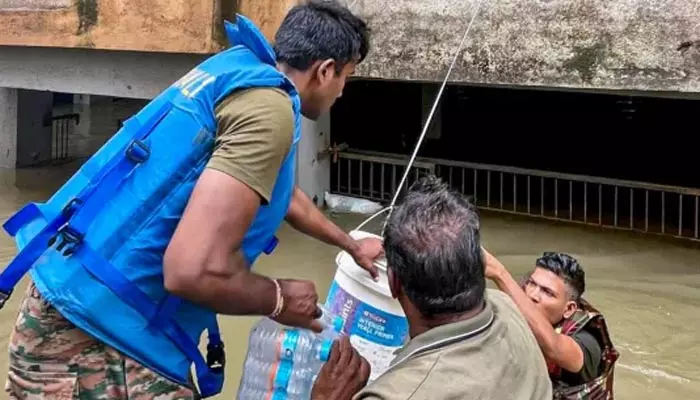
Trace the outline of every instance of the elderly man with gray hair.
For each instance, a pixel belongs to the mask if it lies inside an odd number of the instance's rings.
[[[385,231],[384,246],[387,259],[389,282],[392,294],[400,303],[408,319],[411,339],[398,353],[389,370],[368,386],[359,389],[356,379],[327,379],[326,375],[334,375],[332,371],[343,371],[350,377],[359,375],[332,360],[323,367],[315,388],[316,393],[324,392],[323,386],[333,386],[339,394],[358,400],[480,399],[499,400],[543,400],[552,398],[552,390],[544,359],[528,324],[511,299],[500,291],[486,289],[484,257],[480,243],[480,225],[477,210],[465,196],[451,190],[436,177],[426,177],[412,185],[392,214]],[[336,355],[335,360],[353,358]],[[348,345],[344,352],[355,352]],[[356,362],[357,369],[362,369],[362,363]],[[340,390],[351,385],[354,390]],[[343,351],[339,345],[333,351]]]

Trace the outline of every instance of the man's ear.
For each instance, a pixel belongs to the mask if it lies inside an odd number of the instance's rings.
[[[400,284],[397,277],[393,272],[392,268],[387,268],[387,274],[389,286],[392,297],[392,298],[397,299],[399,295],[399,293],[401,289]]]
[[[569,318],[575,313],[578,308],[577,303],[571,300],[567,302],[565,310],[563,316],[564,320]]]
[[[335,67],[336,65],[334,59],[326,59],[319,64],[316,70],[315,76],[320,86],[324,86],[334,78],[336,74]]]

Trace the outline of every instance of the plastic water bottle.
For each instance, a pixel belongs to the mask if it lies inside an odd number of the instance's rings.
[[[263,318],[251,331],[247,354],[244,364],[237,399],[242,400],[309,400],[313,385],[323,364],[328,360],[333,340],[337,338],[342,328],[343,320],[341,316],[334,316],[320,306],[323,312],[320,322],[325,328],[319,335],[311,330],[288,327],[268,318]]]

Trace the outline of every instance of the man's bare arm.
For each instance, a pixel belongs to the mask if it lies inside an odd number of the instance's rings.
[[[324,242],[328,244],[336,246],[352,254],[357,250],[357,242],[324,215],[313,202],[299,187],[295,188],[290,207],[286,216],[286,221],[297,230]]]
[[[582,349],[574,339],[568,336],[556,333],[549,320],[540,312],[504,266],[493,256],[486,252],[486,276],[493,280],[496,285],[512,299],[526,319],[545,357],[562,368],[573,373],[579,372],[584,365],[584,357]]]
[[[276,287],[270,279],[250,272],[241,249],[242,240],[257,212],[260,202],[260,196],[246,185],[226,174],[212,169],[206,169],[197,183],[183,215],[164,256],[164,276],[166,289],[170,292],[223,314],[242,315],[267,315],[274,311],[276,304]]]
[[[324,242],[339,247],[352,256],[357,264],[369,272],[375,280],[378,276],[378,268],[373,264],[375,260],[383,254],[383,246],[380,240],[372,238],[367,238],[356,240],[327,218],[300,188],[295,187],[292,200],[286,216],[287,222],[297,230]]]

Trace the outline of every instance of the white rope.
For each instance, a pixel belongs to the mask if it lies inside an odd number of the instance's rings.
[[[357,231],[359,230],[372,220],[379,215],[389,210],[390,208],[391,207],[387,207],[377,212],[365,220],[353,230]]]
[[[449,78],[464,45],[481,6],[482,0],[478,0],[469,23],[466,29],[450,66],[443,80],[428,117],[424,125],[423,130],[416,145],[412,155],[406,167],[406,169],[395,194],[388,208],[389,212],[384,222],[381,234],[383,236],[389,219],[394,208],[394,206],[410,172],[410,170],[429,128],[431,122],[437,109],[441,96],[445,88]],[[374,217],[373,215],[370,219]]]

